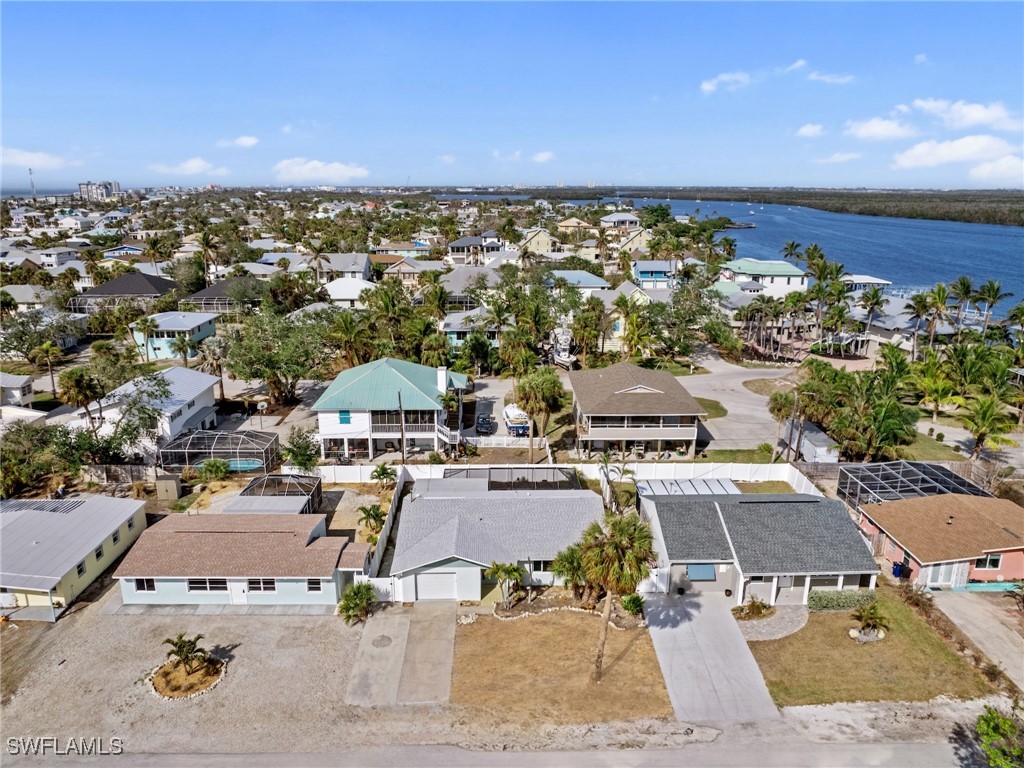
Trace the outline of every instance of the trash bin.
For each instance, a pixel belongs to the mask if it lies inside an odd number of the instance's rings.
[[[903,569],[902,563],[898,563],[894,562],[892,565],[892,575],[896,578],[900,578],[902,574],[902,567]]]

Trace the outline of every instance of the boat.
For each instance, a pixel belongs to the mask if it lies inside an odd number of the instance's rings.
[[[530,420],[528,414],[520,408],[514,403],[506,406],[503,411],[503,416],[506,428],[510,435],[518,437],[529,437]]]
[[[552,359],[555,364],[559,366],[570,370],[574,368],[578,358],[570,352],[568,346],[556,348],[552,355]]]

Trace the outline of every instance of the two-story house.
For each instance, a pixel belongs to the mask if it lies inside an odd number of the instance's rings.
[[[569,377],[573,395],[573,411],[577,435],[577,449],[582,453],[602,452],[631,453],[636,457],[644,457],[650,452],[675,451],[677,456],[694,457],[700,419],[707,413],[668,371],[650,370],[625,362],[601,369],[570,371]]]
[[[666,289],[675,287],[677,273],[680,268],[679,260],[675,259],[663,260],[635,260],[631,263],[633,282],[642,289]]]
[[[47,249],[35,252],[39,259],[40,265],[45,269],[52,269],[60,266],[78,258],[78,251],[74,248],[64,246]]]
[[[520,251],[529,251],[536,254],[541,254],[558,251],[561,245],[559,240],[550,234],[547,230],[540,228],[527,229],[523,234],[523,237],[519,244]]]
[[[495,253],[504,249],[504,243],[494,230],[488,230],[480,235],[463,237],[453,241],[448,246],[448,254],[444,260],[448,266],[467,265],[478,265],[486,263],[486,255]]]
[[[469,334],[475,331],[482,332],[488,339],[492,347],[498,347],[500,332],[515,326],[512,322],[506,322],[501,330],[495,325],[486,323],[487,310],[482,306],[468,311],[449,312],[439,323],[439,331],[447,336],[452,347],[456,349],[462,346]]]
[[[423,261],[415,259],[403,258],[402,260],[392,265],[385,270],[385,276],[397,276],[405,287],[411,290],[417,290],[420,285],[420,276],[426,271],[445,271],[445,264],[440,261]]]
[[[460,395],[467,385],[467,376],[449,371],[446,367],[434,368],[396,359],[384,358],[373,362],[342,371],[312,407],[317,415],[322,454],[325,459],[342,457],[371,458],[385,452],[401,452],[404,435],[406,452],[440,451],[458,442],[458,434],[449,431],[446,425],[447,412],[441,397],[450,392]]]
[[[741,258],[722,263],[719,279],[734,282],[742,283],[752,281],[757,282],[764,286],[766,295],[776,298],[783,298],[791,292],[804,291],[808,288],[808,277],[806,271],[790,262],[782,260],[762,260],[747,258]]]
[[[147,335],[138,330],[138,321],[129,324],[134,342],[145,359],[158,360],[180,358],[180,354],[173,351],[171,345],[175,338],[186,338],[191,346],[187,357],[195,357],[198,346],[205,338],[215,335],[218,315],[214,313],[186,311],[156,313],[148,317],[157,327]]]

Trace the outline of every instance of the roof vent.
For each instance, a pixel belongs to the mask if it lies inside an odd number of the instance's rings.
[[[946,524],[948,525],[952,525],[954,520],[954,518],[951,514],[947,519]]]

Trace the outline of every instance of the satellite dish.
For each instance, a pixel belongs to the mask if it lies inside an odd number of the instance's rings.
[[[257,409],[262,412],[266,410],[268,406],[266,402],[259,402],[257,405]]]

